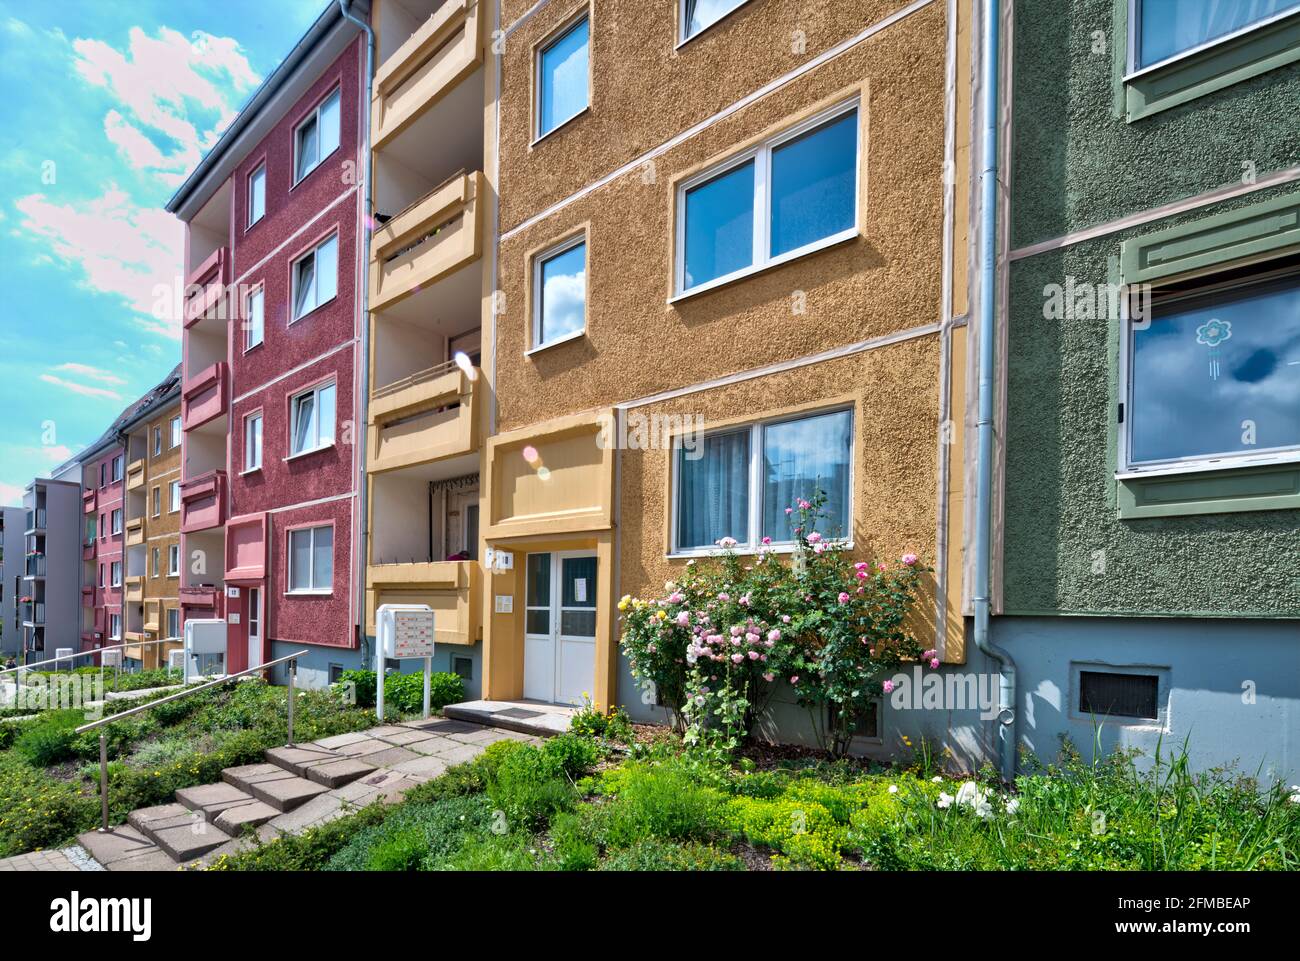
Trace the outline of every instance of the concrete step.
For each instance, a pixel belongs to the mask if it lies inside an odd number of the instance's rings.
[[[363,759],[353,758],[341,753],[315,745],[274,748],[265,752],[267,761],[297,775],[308,779],[331,789],[342,786],[375,771],[376,767]]]
[[[231,840],[231,836],[216,826],[208,823],[201,812],[192,810],[179,803],[173,803],[135,810],[129,814],[128,823],[164,851],[176,862],[190,861]]]
[[[90,831],[79,836],[78,841],[93,858],[108,871],[142,871],[173,870],[177,867],[175,860],[137,829],[129,825],[119,825],[106,832]]]
[[[294,778],[295,774],[271,763],[259,763],[223,769],[222,774],[222,780],[247,794],[254,795],[253,786],[264,781]]]
[[[249,803],[230,807],[219,813],[214,820],[215,826],[233,837],[241,837],[247,827],[257,827],[278,816],[281,812],[260,800],[250,799]]]
[[[209,823],[215,822],[216,817],[229,808],[255,802],[255,797],[232,784],[224,782],[188,787],[177,790],[175,794],[176,801],[191,811],[199,812]]]
[[[329,788],[298,776],[274,763],[263,763],[225,769],[222,773],[224,780],[280,812],[286,812],[322,793],[328,792]]]

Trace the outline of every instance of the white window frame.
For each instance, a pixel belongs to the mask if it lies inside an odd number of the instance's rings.
[[[179,576],[179,560],[180,556],[178,544],[172,544],[168,546],[168,572],[167,576]]]
[[[121,534],[123,530],[124,516],[122,508],[116,508],[111,510],[110,515],[110,535],[116,535]]]
[[[182,438],[181,420],[181,416],[174,416],[170,423],[170,449],[174,449],[180,446]]]
[[[167,608],[165,611],[165,628],[167,632],[166,637],[179,637],[181,628],[180,617],[180,610],[177,608]],[[172,622],[173,616],[175,619],[175,632],[172,631]]]
[[[533,81],[534,92],[533,103],[532,143],[535,144],[554,134],[591,109],[593,64],[592,55],[591,10],[585,5],[534,48]],[[542,81],[542,66],[545,53],[577,27],[585,19],[588,25],[588,38],[587,103],[571,115],[557,122],[546,132],[541,131],[543,86]]]
[[[1130,457],[1131,439],[1134,405],[1132,401],[1132,340],[1135,328],[1131,321],[1129,297],[1120,297],[1121,332],[1119,352],[1118,396],[1125,412],[1116,432],[1117,454],[1115,480],[1126,480],[1145,477],[1185,474],[1300,462],[1300,446],[1267,449],[1255,452],[1228,452],[1158,461],[1133,462]],[[1220,290],[1224,293],[1242,287],[1256,286],[1285,277],[1300,279],[1300,271],[1281,271],[1272,278],[1268,276],[1268,264],[1263,262],[1259,276],[1243,278],[1240,283],[1227,285]],[[1209,289],[1188,291],[1188,296],[1205,296]],[[1206,275],[1206,288],[1213,287],[1213,275]],[[1226,263],[1220,269],[1231,270],[1240,264]],[[1149,324],[1157,322],[1158,316],[1150,316]]]
[[[286,532],[286,568],[285,595],[333,595],[333,572],[331,568],[331,585],[327,588],[319,588],[313,587],[296,589],[292,588],[293,580],[293,538],[295,534],[310,533],[311,545],[308,554],[310,567],[308,579],[309,584],[314,584],[315,580],[314,562],[315,558],[315,540],[317,531],[328,528],[334,533],[334,525],[325,524],[319,525],[293,528]]]
[[[690,41],[708,32],[725,21],[738,10],[747,4],[750,0],[735,0],[734,5],[716,20],[692,34],[687,33],[688,26],[687,17],[687,0],[678,0],[678,41],[675,48],[680,48]]]
[[[590,289],[589,279],[589,261],[590,249],[585,230],[534,256],[532,264],[532,297],[531,346],[525,353],[530,354],[543,349],[585,336],[588,313],[587,295]],[[584,298],[582,327],[577,330],[546,341],[541,340],[543,316],[543,284],[542,277],[544,264],[579,246],[587,247],[584,253]]]
[[[862,168],[862,126],[859,96],[848,100],[803,121],[766,140],[730,157],[679,183],[676,190],[674,236],[675,240],[673,294],[670,303],[693,296],[855,238],[860,235]],[[774,257],[770,256],[770,173],[772,153],[787,143],[854,111],[858,112],[855,134],[854,197],[852,225],[844,230]],[[754,221],[752,262],[744,267],[689,288],[685,288],[686,226],[686,195],[692,189],[751,161],[754,163]]]
[[[154,486],[151,491],[152,505],[152,517],[157,518],[161,516],[161,486]]]
[[[290,269],[290,314],[289,327],[336,299],[338,295],[339,271],[341,264],[341,253],[340,232],[334,232],[322,238],[307,251],[291,262]],[[329,298],[317,301],[314,305],[297,314],[299,279],[299,266],[309,258],[313,258],[313,269],[312,282],[313,286],[319,285],[320,271],[318,258],[321,248],[332,241],[335,245],[335,291]]]
[[[1300,7],[1293,7],[1251,24],[1218,38],[1210,40],[1144,67],[1138,67],[1138,56],[1141,43],[1140,39],[1141,23],[1140,6],[1141,0],[1127,0],[1126,72],[1123,80],[1128,81],[1161,70],[1170,65],[1197,55],[1205,51],[1231,42],[1254,31],[1263,29],[1274,23],[1296,14]]]
[[[118,455],[112,459],[111,482],[114,483],[121,481],[123,477],[124,467],[124,455]]]
[[[763,431],[768,427],[829,414],[846,411],[850,413],[849,479],[846,506],[848,537],[844,539],[849,548],[853,548],[852,533],[855,512],[856,444],[857,416],[855,404],[843,403],[825,407],[776,415],[756,421],[722,427],[707,432],[703,437],[750,431],[749,499],[746,538],[731,535],[737,540],[736,552],[753,554],[757,549],[762,539],[763,479]],[[668,557],[706,557],[720,550],[716,545],[682,547],[678,545],[679,523],[680,465],[681,437],[674,437],[671,453],[670,488],[670,532]],[[794,540],[778,540],[774,537],[765,550],[778,553],[792,553],[795,548]]]
[[[335,446],[338,405],[337,381],[330,379],[290,395],[289,402],[289,454],[285,460],[308,455]],[[314,395],[313,412],[317,422],[316,444],[296,451],[293,448],[297,435],[298,401],[309,394]],[[320,439],[323,435],[320,417],[320,393],[327,388],[333,388],[335,392],[335,407],[334,422],[330,426],[329,441],[322,443]]]
[[[168,513],[175,513],[179,511],[181,507],[180,481],[171,481],[169,484],[169,506]]]
[[[322,97],[314,109],[295,126],[293,132],[293,155],[294,187],[302,182],[329,157],[342,146],[342,122],[341,85],[332,88],[331,92]],[[335,97],[339,97],[339,127],[338,144],[327,153],[319,153],[321,140],[320,133],[322,129],[321,116],[324,105]],[[301,140],[300,134],[303,128],[312,121],[316,123],[318,156],[312,165],[298,175]]]
[[[248,293],[244,306],[244,341],[243,352],[247,353],[264,342],[265,332],[265,287],[259,286]],[[255,300],[259,303],[261,316],[257,329],[257,339],[253,341],[253,305]]]
[[[244,462],[243,473],[248,473],[262,469],[263,447],[263,440],[262,427],[264,423],[262,410],[247,415],[244,419]],[[256,436],[252,431],[255,421],[257,426]],[[252,442],[256,439],[255,451]]]
[[[158,458],[162,453],[163,448],[162,441],[162,430],[161,426],[153,426],[153,456]]]
[[[265,217],[266,207],[267,163],[264,161],[248,175],[247,188],[248,209],[247,214],[247,228],[250,228]],[[255,215],[254,202],[255,192],[254,187],[255,181],[260,177],[261,182],[262,200],[262,211]]]
[[[115,614],[109,613],[109,620],[110,640],[122,640],[122,619],[121,614]]]
[[[121,561],[111,561],[109,567],[110,587],[121,587],[123,583],[123,567]]]
[[[162,569],[161,560],[161,549],[155,546],[151,550],[151,578],[160,578]]]

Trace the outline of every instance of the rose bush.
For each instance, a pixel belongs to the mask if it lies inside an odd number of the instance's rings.
[[[884,680],[906,659],[920,659],[937,668],[937,653],[924,650],[907,628],[907,617],[917,599],[922,568],[916,556],[908,553],[893,567],[851,561],[845,541],[827,537],[817,529],[827,518],[821,493],[810,500],[801,499],[787,509],[792,531],[790,563],[783,562],[767,537],[751,557],[737,554],[735,539],[721,538],[716,554],[699,562],[689,560],[679,581],[666,582],[662,598],[622,598],[622,649],[648,698],[666,707],[689,743],[705,742],[725,750],[734,749],[753,728],[781,678],[791,684],[801,705],[809,709],[821,744],[837,757],[846,752],[856,727],[887,687]]]

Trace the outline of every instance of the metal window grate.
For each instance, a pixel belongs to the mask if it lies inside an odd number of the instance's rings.
[[[1080,711],[1085,714],[1106,715],[1154,719],[1158,718],[1158,676],[1152,675],[1080,671]]]

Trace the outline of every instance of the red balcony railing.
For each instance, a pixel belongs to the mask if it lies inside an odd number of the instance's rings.
[[[222,526],[226,519],[226,506],[227,476],[225,470],[214,470],[182,482],[180,491],[181,501],[181,529],[183,533],[191,533]]]

